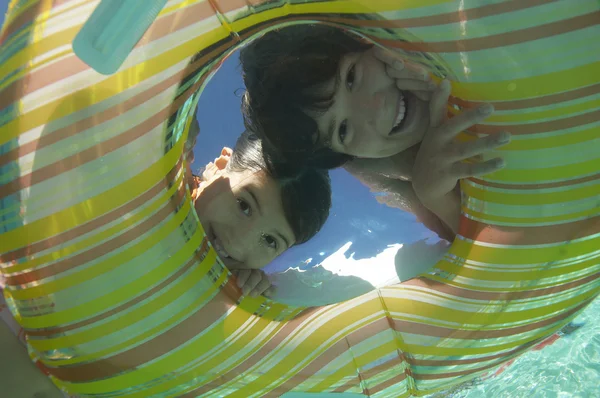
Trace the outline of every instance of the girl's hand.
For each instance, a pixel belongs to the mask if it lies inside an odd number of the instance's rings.
[[[488,174],[504,167],[504,161],[500,158],[479,162],[464,162],[465,160],[472,159],[506,144],[510,141],[510,134],[505,132],[480,138],[467,142],[459,142],[455,139],[458,134],[468,128],[486,119],[493,111],[493,107],[488,104],[466,111],[449,119],[447,117],[447,105],[450,92],[450,84],[446,79],[433,94],[430,104],[430,125],[417,154],[413,171],[413,187],[421,202],[432,211],[439,215],[440,206],[456,200],[447,200],[449,195],[456,195],[455,187],[460,179]]]
[[[261,295],[268,297],[273,295],[275,291],[275,286],[272,285],[267,276],[262,270],[254,269],[235,269],[231,271],[237,278],[237,286],[242,289],[243,295],[250,295],[252,298]]]
[[[386,65],[386,72],[388,76],[396,80],[396,86],[401,90],[411,91],[420,99],[424,101],[430,101],[433,93],[436,88],[436,84],[432,81],[429,73],[424,67],[420,65],[405,59],[398,53],[393,51],[380,48],[374,48],[374,56]]]

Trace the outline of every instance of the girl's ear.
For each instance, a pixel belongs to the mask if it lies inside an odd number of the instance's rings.
[[[224,170],[229,162],[230,159],[233,152],[232,149],[228,148],[229,147],[224,147],[221,152],[220,156],[219,157],[215,159],[214,164],[219,170]]]

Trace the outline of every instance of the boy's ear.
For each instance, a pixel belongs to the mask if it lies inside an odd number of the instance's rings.
[[[230,159],[233,152],[232,149],[228,148],[229,147],[224,147],[221,152],[220,156],[219,157],[215,159],[214,163],[216,167],[220,170],[224,170],[229,162]]]

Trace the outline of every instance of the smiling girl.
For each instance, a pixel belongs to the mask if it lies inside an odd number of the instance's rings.
[[[452,240],[457,232],[460,209],[459,179],[487,174],[504,166],[500,158],[478,162],[468,162],[508,142],[511,136],[507,133],[480,138],[467,142],[458,142],[454,139],[460,132],[482,121],[493,112],[490,104],[466,111],[450,119],[446,117],[450,86],[447,80],[438,85],[434,84],[425,69],[403,58],[399,54],[377,47],[356,35],[333,27],[312,24],[287,27],[269,32],[242,49],[240,56],[247,90],[242,106],[247,127],[260,132],[269,144],[286,155],[291,162],[302,162],[329,168],[343,166],[373,190],[385,190],[402,196],[400,207],[413,213],[427,226],[445,239]]]

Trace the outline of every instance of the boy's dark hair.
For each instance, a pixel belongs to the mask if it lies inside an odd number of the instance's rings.
[[[328,217],[331,204],[331,188],[329,175],[326,170],[294,165],[283,160],[263,147],[261,138],[246,130],[238,139],[227,167],[229,171],[240,172],[248,170],[257,172],[262,171],[275,180],[280,188],[282,203],[285,216],[295,236],[296,244],[300,244],[309,240],[321,229]]]
[[[327,82],[336,77],[340,61],[345,54],[356,52],[362,52],[372,47],[357,36],[341,29],[319,24],[304,24],[286,27],[271,31],[242,48],[240,56],[244,80],[247,92],[242,103],[242,111],[246,128],[261,135],[270,146],[286,156],[290,162],[301,162],[314,166],[328,169],[338,167],[352,159],[349,155],[334,152],[320,143],[317,122],[305,112],[325,112],[333,103],[333,93],[316,93],[307,89]]]

